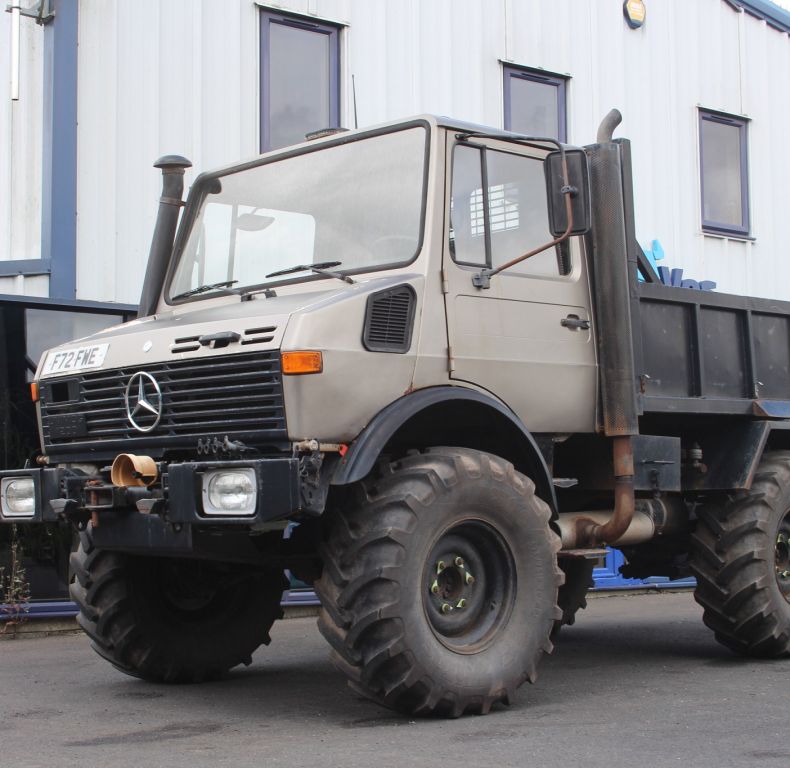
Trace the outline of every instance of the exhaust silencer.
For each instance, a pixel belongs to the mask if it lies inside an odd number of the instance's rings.
[[[139,456],[132,454],[120,454],[115,458],[111,467],[111,482],[117,487],[147,487],[153,485],[158,478],[158,469],[155,460],[148,456]]]

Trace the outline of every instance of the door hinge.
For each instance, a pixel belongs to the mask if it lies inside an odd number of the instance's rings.
[[[453,353],[452,347],[448,347],[448,371],[452,374],[455,370],[455,359]]]
[[[443,267],[441,270],[441,275],[442,293],[446,295],[449,291],[449,287],[446,271]]]

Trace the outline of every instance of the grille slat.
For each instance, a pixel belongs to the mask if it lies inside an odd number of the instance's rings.
[[[282,386],[278,351],[268,351],[253,354],[235,355],[225,357],[153,364],[143,369],[157,380],[162,396],[162,419],[150,433],[138,432],[127,420],[124,397],[128,380],[143,368],[127,368],[83,374],[68,379],[46,380],[41,385],[42,428],[45,445],[62,450],[99,444],[103,441],[129,440],[131,444],[155,445],[158,440],[172,447],[174,439],[183,439],[183,446],[193,446],[199,438],[239,433],[254,434],[262,444],[285,439],[286,433]],[[63,432],[49,429],[60,417],[85,415],[86,435],[62,437]],[[79,382],[79,401],[53,403],[51,384],[74,379]]]

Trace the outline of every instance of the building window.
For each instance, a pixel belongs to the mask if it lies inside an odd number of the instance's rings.
[[[309,19],[261,10],[261,29],[260,62],[261,78],[260,121],[260,147],[262,152],[302,142],[308,133],[339,126],[339,27]]]
[[[747,121],[741,118],[700,110],[700,151],[702,218],[702,230],[722,234],[749,235],[750,225],[748,187]]]
[[[567,141],[566,118],[566,79],[560,76],[550,75],[537,71],[504,66],[504,129],[528,135],[554,138],[563,142]]]

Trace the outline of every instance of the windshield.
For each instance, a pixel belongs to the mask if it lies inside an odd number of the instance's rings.
[[[203,199],[177,263],[169,289],[170,298],[178,298],[189,292],[206,296],[232,289],[236,291],[286,279],[303,279],[315,274],[311,271],[267,278],[272,273],[302,265],[341,262],[333,271],[342,272],[379,269],[409,262],[415,257],[420,242],[427,132],[422,126],[319,149],[203,181]]]

